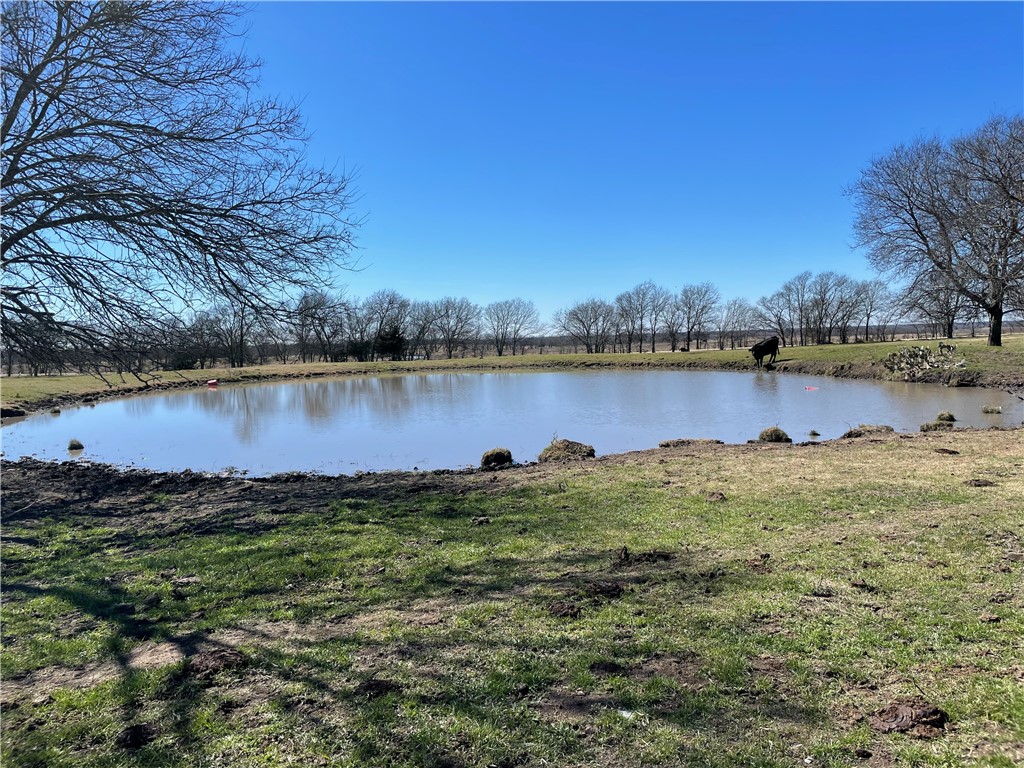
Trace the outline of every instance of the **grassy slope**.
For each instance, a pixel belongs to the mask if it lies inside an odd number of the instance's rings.
[[[483,371],[500,369],[608,367],[659,367],[707,369],[753,369],[753,360],[747,350],[704,350],[687,353],[568,355],[536,355],[402,362],[272,365],[234,369],[218,369],[158,373],[159,383],[167,387],[204,382],[213,377],[224,383],[245,381],[316,376],[438,371]],[[896,342],[783,348],[777,362],[780,370],[816,374],[883,379],[888,373],[880,362],[898,347],[912,345],[917,342]],[[42,408],[92,395],[104,396],[144,389],[147,385],[130,377],[112,377],[109,384],[89,375],[0,378],[0,396],[5,404],[19,405],[29,409]],[[966,370],[972,382],[989,385],[1024,387],[1024,336],[1009,336],[1001,348],[988,348],[982,338],[957,340],[957,354],[967,360]],[[934,349],[937,342],[921,342]]]
[[[1013,765],[1024,758],[1024,603],[1021,592],[1023,453],[1020,431],[903,436],[805,446],[686,447],[575,464],[456,476],[425,475],[260,482],[209,478],[179,485],[114,476],[82,489],[14,468],[5,479],[3,673],[16,704],[5,713],[1,748],[4,766],[279,766],[696,765],[702,766]],[[184,673],[182,662],[136,671],[115,667],[127,654],[189,634],[246,651],[250,663],[201,684]],[[903,695],[923,695],[952,715],[947,734],[933,741],[873,733],[860,717]],[[62,687],[60,669],[105,664],[116,664],[110,679]],[[154,723],[155,741],[133,753],[114,743],[125,724]],[[552,615],[553,602],[578,608],[577,617]],[[964,485],[975,478],[992,480],[990,488]],[[617,564],[623,546],[633,555]]]

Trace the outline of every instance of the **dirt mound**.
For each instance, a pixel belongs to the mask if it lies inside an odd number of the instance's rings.
[[[578,618],[582,612],[582,607],[577,603],[570,601],[561,600],[551,602],[548,606],[548,610],[551,616],[558,618]]]
[[[510,449],[499,447],[490,450],[484,453],[481,459],[481,468],[494,468],[512,464],[513,458]]]
[[[894,428],[888,425],[879,425],[861,424],[854,428],[849,430],[841,436],[841,439],[848,439],[876,435],[882,435],[894,432]]]
[[[777,426],[773,426],[762,430],[758,438],[758,442],[785,443],[793,442],[786,432]]]
[[[122,730],[115,739],[115,743],[121,748],[134,751],[140,749],[155,739],[157,734],[156,728],[152,725],[148,723],[141,723],[129,726]]]
[[[373,677],[365,680],[358,684],[354,691],[356,695],[373,699],[385,696],[391,693],[401,692],[401,685],[393,681],[385,679]]]
[[[684,447],[698,445],[719,445],[724,444],[723,441],[715,439],[692,439],[684,438],[682,439],[674,439],[661,441],[658,445],[659,448],[667,448]]]
[[[633,553],[628,550],[628,547],[624,546],[617,553],[613,565],[618,566],[625,566],[635,564],[650,564],[671,561],[676,557],[673,553],[657,550],[645,552]]]
[[[595,457],[596,453],[593,446],[574,441],[563,439],[555,440],[540,453],[538,461],[542,463],[556,461],[576,460]]]
[[[875,730],[883,733],[898,732],[905,732],[921,738],[933,738],[942,734],[945,724],[950,720],[947,712],[917,697],[895,702],[877,711],[868,717],[868,723]]]
[[[579,591],[581,596],[592,599],[612,599],[620,597],[625,591],[620,583],[613,581],[599,581],[601,580],[587,583],[581,586]]]
[[[187,668],[188,675],[199,681],[210,681],[219,672],[244,666],[248,659],[241,651],[231,648],[223,648],[198,653],[189,660]]]

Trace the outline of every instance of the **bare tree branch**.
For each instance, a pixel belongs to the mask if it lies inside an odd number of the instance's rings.
[[[209,302],[224,298],[253,309],[282,307],[288,295],[314,283],[322,288],[334,267],[349,266],[356,221],[348,214],[353,199],[350,178],[306,164],[304,127],[296,107],[256,95],[258,63],[229,51],[226,44],[241,11],[236,4],[169,2],[51,2],[4,2],[2,9],[2,204],[3,325],[8,345],[30,345],[56,333],[78,344],[101,347],[118,326],[151,326],[197,299]]]
[[[941,275],[941,281],[931,283],[947,286],[989,315],[989,345],[1001,345],[1002,320],[1007,308],[1019,306],[1024,287],[1024,117],[995,117],[975,132],[946,143],[934,139],[896,147],[887,155],[875,159],[848,192],[854,199],[857,212],[854,227],[858,244],[867,248],[869,261],[879,270],[920,283],[923,276]]]

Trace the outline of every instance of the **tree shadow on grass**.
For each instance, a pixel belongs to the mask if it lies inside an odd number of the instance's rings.
[[[299,537],[309,512],[335,524],[334,534],[355,540],[382,532],[403,544],[379,555],[363,555],[368,564],[383,558],[382,572],[362,576],[343,562],[340,568],[357,586],[327,598],[321,578],[284,587],[258,578],[208,602],[214,607],[203,631],[195,631],[182,610],[138,604],[139,596],[115,581],[97,579],[68,583],[75,564],[53,565],[49,581],[17,577],[4,579],[5,603],[55,597],[75,612],[111,625],[115,650],[106,661],[117,665],[109,704],[124,729],[153,718],[157,741],[132,751],[108,742],[88,728],[77,730],[70,754],[108,762],[120,755],[127,764],[190,765],[210,758],[216,748],[203,734],[242,729],[254,743],[277,743],[280,728],[306,734],[316,747],[291,746],[298,759],[325,752],[366,764],[464,765],[576,760],[599,749],[629,748],[629,733],[612,738],[603,719],[622,709],[642,709],[644,722],[693,734],[715,728],[741,737],[751,721],[776,720],[811,726],[824,716],[813,707],[770,694],[785,678],[755,690],[753,668],[729,686],[669,672],[673,667],[652,662],[652,652],[669,653],[680,638],[669,638],[659,652],[656,632],[638,637],[630,622],[653,621],[666,606],[651,596],[667,589],[677,605],[711,604],[753,587],[757,577],[737,563],[724,563],[688,552],[572,547],[550,554],[545,544],[520,557],[493,554],[487,542],[521,535],[524,518],[549,541],[558,535],[559,520],[543,517],[549,512],[513,512],[484,523],[473,522],[492,507],[435,477],[424,490],[414,477],[378,495],[374,485],[333,481],[201,484],[205,499],[216,498],[216,511],[187,519],[182,507],[167,520],[156,510],[136,519],[126,498],[139,498],[139,489],[120,481],[91,486],[91,508],[82,509],[76,487],[5,524],[4,540],[24,547],[32,519],[81,530],[81,559],[118,547],[148,554],[202,548],[206,571],[226,575],[290,566],[318,540],[299,539],[285,550],[209,548],[224,536],[255,542],[266,534]],[[249,663],[200,682],[189,675],[184,661],[154,689],[129,662],[129,651],[144,642],[174,644],[186,660],[212,648],[243,648]],[[9,729],[8,753],[18,765],[25,743],[61,737],[59,718],[28,731],[36,705],[28,704]],[[473,556],[446,557],[447,537],[474,544]],[[586,667],[596,652],[612,658],[619,671],[609,674]],[[247,606],[249,621],[219,618],[217,611]],[[270,622],[259,615],[263,603],[295,618]],[[163,488],[169,506],[196,488]],[[28,499],[27,475],[15,481],[14,499]],[[89,533],[99,519],[107,522],[103,535]],[[109,520],[121,518],[126,525],[110,534]],[[217,592],[217,583],[196,588]]]

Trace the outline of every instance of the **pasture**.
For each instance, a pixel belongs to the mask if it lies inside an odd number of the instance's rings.
[[[1022,602],[1024,463],[1020,431],[958,431],[910,435],[877,434],[813,446],[676,444],[669,449],[493,472],[423,473],[261,479],[112,472],[101,467],[23,463],[4,465],[3,764],[11,766],[488,766],[907,766],[1016,765],[1024,758],[1024,606]],[[887,731],[887,707],[906,703],[940,709],[944,717],[905,724],[911,732]]]

